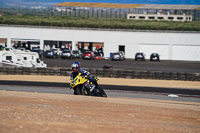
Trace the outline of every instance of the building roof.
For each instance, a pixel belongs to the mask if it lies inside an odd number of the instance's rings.
[[[64,2],[62,3],[61,3],[53,5],[54,6],[65,6],[80,7],[97,7],[112,8],[137,8],[144,5],[145,4],[119,4],[103,3],[91,3],[75,2]]]
[[[65,2],[61,3],[53,5],[54,6],[63,6],[80,7],[94,7],[101,8],[99,7],[106,8],[132,8],[149,9],[175,9],[192,10],[200,10],[200,5],[175,5],[159,4],[119,4],[103,3],[92,3],[76,2]]]
[[[170,5],[164,4],[166,5],[162,4],[146,4],[137,8],[146,9],[178,9],[187,10],[200,9],[200,5]]]

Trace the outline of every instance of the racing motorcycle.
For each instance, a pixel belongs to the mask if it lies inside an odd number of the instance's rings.
[[[79,73],[75,78],[71,79],[70,85],[71,87],[74,91],[74,95],[81,95],[94,96],[103,97],[107,97],[107,95],[103,89],[103,88],[99,86],[97,88],[96,85],[94,83],[89,80],[87,76],[81,76],[81,73]],[[97,81],[99,80],[97,79],[96,79]]]

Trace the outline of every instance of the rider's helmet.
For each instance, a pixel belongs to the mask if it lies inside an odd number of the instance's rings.
[[[73,62],[71,66],[72,66],[72,71],[75,72],[79,71],[80,67],[80,63],[78,62]]]

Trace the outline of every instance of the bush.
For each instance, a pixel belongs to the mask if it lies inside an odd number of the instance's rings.
[[[138,20],[132,20],[113,18],[87,18],[83,17],[77,18],[79,17],[59,16],[34,16],[31,14],[26,14],[22,16],[12,15],[5,15],[0,17],[0,23],[3,24],[8,24],[25,25],[29,25],[48,26],[69,27],[73,27],[92,28],[96,28],[117,29],[126,29],[147,30],[169,30],[188,31],[200,31],[200,23],[199,21],[189,22],[182,22],[164,21],[160,21],[152,20],[154,21]]]

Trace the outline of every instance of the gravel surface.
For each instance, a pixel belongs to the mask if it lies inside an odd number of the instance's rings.
[[[40,132],[45,133],[64,133],[68,132],[73,133],[86,133],[91,132],[100,133],[128,133],[132,132],[165,133],[171,132],[184,133],[198,133],[200,129],[200,102],[178,101],[160,100],[141,98],[128,98],[112,97],[104,98],[84,96],[77,96],[65,94],[58,94],[30,92],[26,92],[6,91],[0,90],[0,133],[11,133],[15,132],[26,133],[36,133]],[[164,86],[175,87],[185,86],[185,88],[190,88],[199,89],[200,87],[199,82],[183,81],[169,81],[125,79],[115,79],[101,78],[100,80],[102,84],[122,84],[135,85],[139,84],[142,86]],[[0,80],[19,80],[26,81],[65,82],[69,82],[69,77],[59,76],[47,76],[25,75],[1,75]]]
[[[36,133],[40,132],[45,133],[64,133],[68,132],[75,133],[84,133],[93,132],[98,133],[102,132],[107,133],[118,133],[143,132],[154,133],[159,132],[166,133],[171,132],[184,133],[198,133],[200,129],[200,103],[192,102],[165,101],[159,100],[153,100],[130,98],[103,98],[57,94],[35,93],[26,92],[4,91],[0,91],[0,133],[11,133],[15,132],[26,133]]]

